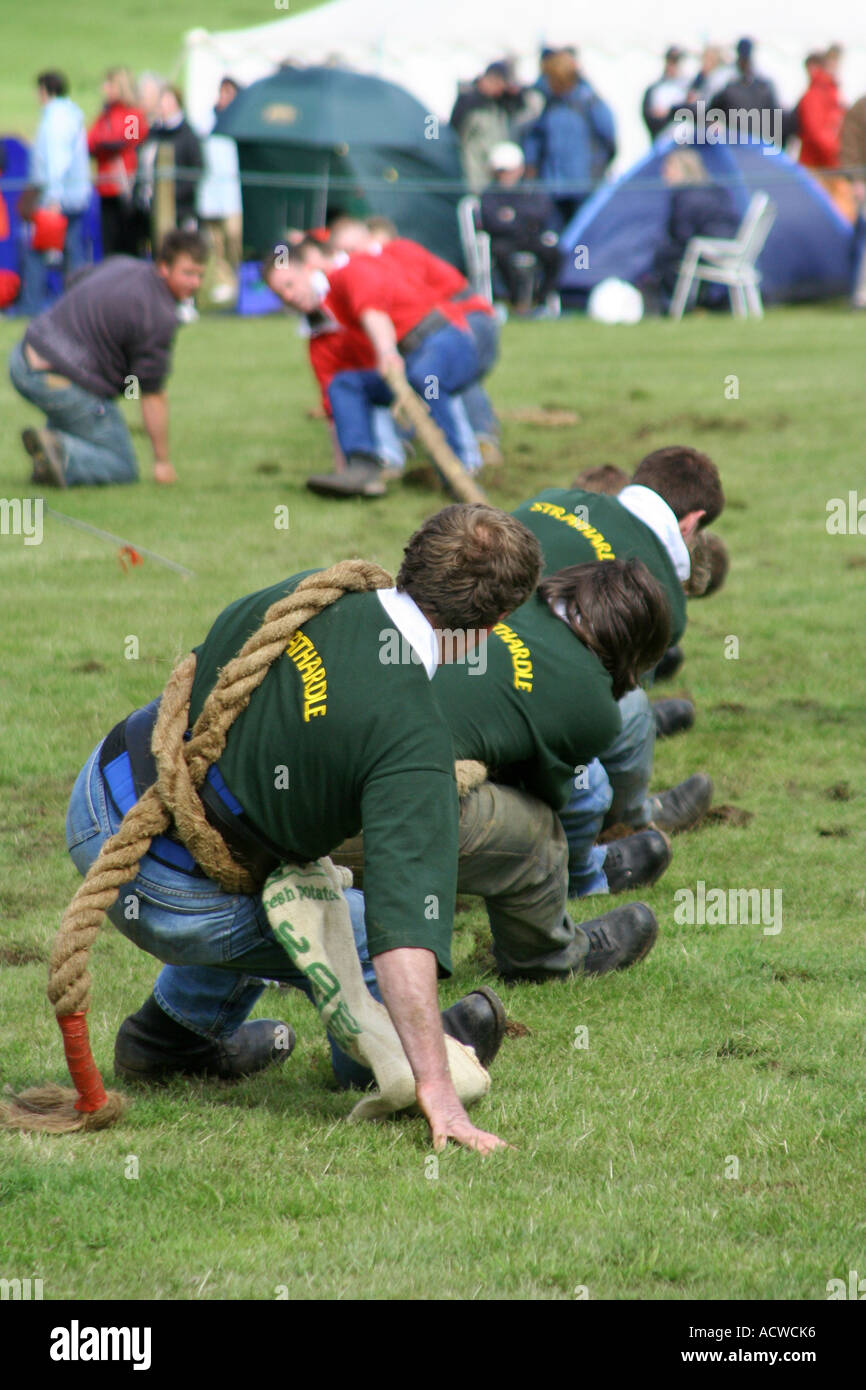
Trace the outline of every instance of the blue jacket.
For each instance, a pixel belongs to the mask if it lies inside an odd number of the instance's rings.
[[[64,213],[79,213],[87,207],[91,196],[91,185],[86,130],[83,114],[78,106],[66,97],[53,97],[45,106],[30,154],[29,178],[31,183],[40,188],[40,205],[58,204]]]
[[[539,180],[562,187],[594,182],[600,178],[616,151],[614,121],[610,109],[585,81],[581,80],[567,95],[549,97],[542,113],[525,134],[523,144],[526,163],[537,168]]]

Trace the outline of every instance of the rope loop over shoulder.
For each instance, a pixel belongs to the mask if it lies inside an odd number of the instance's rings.
[[[157,767],[157,780],[127,812],[117,832],[107,840],[64,913],[52,949],[47,994],[58,1020],[80,1015],[83,1027],[63,1030],[68,1065],[78,1088],[74,1093],[55,1086],[27,1091],[0,1108],[5,1123],[16,1128],[62,1130],[104,1127],[122,1111],[122,1097],[104,1091],[90,1052],[84,1015],[89,1008],[91,981],[86,962],[103,918],[114,903],[121,887],[133,881],[153,839],[174,825],[178,836],[204,872],[229,893],[254,893],[261,886],[235,861],[218,831],[208,823],[198,792],[211,765],[222,755],[229,730],[297,629],[345,594],[391,587],[393,579],[381,566],[362,560],[346,560],[304,578],[295,589],[272,604],[259,627],[223,669],[206,699],[190,735],[186,738],[197,659],[190,653],[176,664],[163,692],[151,744]]]

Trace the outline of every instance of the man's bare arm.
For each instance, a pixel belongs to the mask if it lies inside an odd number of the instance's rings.
[[[377,368],[383,376],[388,368],[395,365],[402,366],[402,360],[398,351],[396,333],[393,322],[383,310],[367,309],[360,314],[360,321],[375,350],[377,359]]]
[[[445,1041],[438,1007],[436,958],[433,951],[407,947],[384,952],[372,958],[384,1003],[397,1031],[415,1077],[417,1101],[430,1126],[434,1150],[441,1151],[449,1138],[484,1154],[506,1145],[498,1137],[474,1127],[454,1089],[448,1067]]]
[[[151,441],[154,459],[154,477],[157,482],[168,483],[176,481],[176,473],[170,461],[169,450],[169,423],[168,400],[165,392],[141,395],[141,409],[143,425]]]

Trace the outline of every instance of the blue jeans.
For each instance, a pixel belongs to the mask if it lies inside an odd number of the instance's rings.
[[[431,414],[444,433],[452,450],[464,461],[465,449],[453,411],[451,397],[461,392],[479,377],[480,371],[478,353],[471,335],[449,326],[431,335],[404,360],[407,380],[429,406]],[[376,445],[372,421],[372,408],[391,404],[392,394],[384,379],[374,370],[338,372],[329,384],[328,393],[339,444],[346,458],[353,453],[376,454]]]
[[[23,343],[19,342],[11,351],[9,363],[10,378],[17,392],[45,413],[47,427],[57,435],[61,447],[66,485],[94,485],[134,482],[138,476],[137,462],[130,434],[120,410],[112,401],[100,398],[51,371],[34,370],[25,359]]]
[[[159,861],[151,852],[142,859],[136,879],[122,888],[107,915],[115,927],[137,946],[165,963],[153,989],[158,1005],[177,1022],[204,1038],[215,1039],[233,1032],[246,1019],[264,989],[264,978],[289,983],[313,1000],[309,980],[298,971],[272,931],[258,895],[228,894],[211,879],[190,876]],[[78,871],[85,875],[107,838],[118,830],[122,817],[108,799],[98,763],[101,743],[93,752],[76,780],[70,799],[66,823],[67,848]],[[356,939],[365,947],[364,979],[375,998],[380,998],[373,968],[366,955],[363,894],[349,889],[346,895]],[[336,1078],[345,1084],[354,1078],[358,1065],[330,1042]]]
[[[638,829],[652,820],[652,809],[647,797],[652,770],[656,729],[651,704],[645,691],[639,687],[619,700],[623,728],[615,741],[586,768],[586,785],[576,788],[560,816],[569,844],[569,896],[583,896],[610,891],[602,868],[607,848],[594,844],[605,822],[626,824]]]
[[[31,228],[29,223],[24,223],[21,254],[22,288],[16,308],[18,314],[31,316],[39,313],[48,306],[51,300],[48,294],[47,277],[49,266],[44,253],[33,249],[30,243]],[[64,212],[67,222],[63,253],[63,274],[65,283],[69,276],[87,262],[85,239],[86,210],[78,213]]]
[[[499,435],[499,424],[488,395],[480,379],[491,370],[498,356],[500,327],[495,315],[478,312],[467,315],[466,322],[475,344],[479,362],[479,379],[469,385],[460,395],[473,435],[496,441]]]

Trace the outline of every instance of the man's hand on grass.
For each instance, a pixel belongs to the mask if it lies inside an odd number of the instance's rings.
[[[154,481],[160,484],[174,484],[177,480],[177,474],[172,464],[167,461],[154,461],[153,470]]]
[[[450,1139],[484,1156],[496,1150],[508,1147],[502,1139],[473,1125],[455,1092],[449,1077],[446,1083],[418,1083],[416,1090],[418,1104],[429,1124],[434,1152],[441,1152]]]

